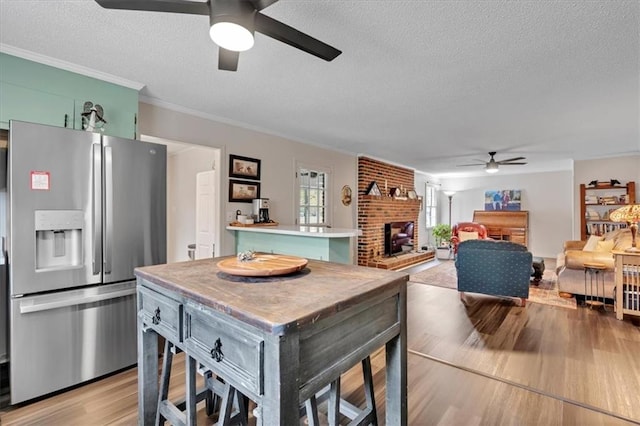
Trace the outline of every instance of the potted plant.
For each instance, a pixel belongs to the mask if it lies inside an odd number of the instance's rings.
[[[446,224],[438,224],[432,228],[432,233],[436,241],[436,257],[439,259],[450,259],[450,246],[449,242],[451,237],[451,227]]]

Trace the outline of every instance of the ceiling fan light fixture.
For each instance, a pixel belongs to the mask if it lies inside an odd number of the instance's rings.
[[[237,51],[239,52],[249,50],[254,44],[254,37],[251,31],[239,24],[233,22],[221,21],[213,24],[210,29],[210,37],[218,46],[231,51]]]
[[[494,162],[489,162],[486,166],[485,171],[488,173],[497,173],[499,170],[498,164]]]
[[[245,51],[253,47],[254,43],[255,15],[256,11],[251,2],[234,0],[212,0],[210,4],[210,37],[220,47],[227,50],[239,52]]]

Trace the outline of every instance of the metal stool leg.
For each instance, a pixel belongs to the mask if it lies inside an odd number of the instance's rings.
[[[602,305],[606,312],[605,304],[604,273],[607,267],[603,264],[595,263],[585,263],[585,305],[589,305],[592,309],[595,305],[598,309]],[[600,281],[602,281],[602,298],[600,295]],[[589,280],[589,290],[587,293],[587,277]],[[595,282],[595,293],[594,290],[594,280]]]

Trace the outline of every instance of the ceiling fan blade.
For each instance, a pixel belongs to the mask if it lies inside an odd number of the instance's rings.
[[[283,23],[260,13],[256,13],[255,18],[255,30],[263,34],[325,60],[330,61],[334,59],[343,52],[327,44],[297,30]]]
[[[223,48],[219,48],[218,59],[218,69],[222,70],[231,71],[237,71],[239,56],[239,52],[235,51],[231,51]]]
[[[259,11],[269,6],[279,0],[250,0],[253,5],[255,9]]]
[[[473,166],[485,166],[485,163],[477,163],[473,164],[466,164],[456,165],[456,167],[460,167]]]
[[[513,158],[507,159],[498,161],[498,163],[503,164],[515,161],[523,160],[526,158],[524,157],[515,157]]]
[[[135,10],[142,11],[169,12],[190,14],[209,15],[209,6],[208,2],[199,2],[175,0],[95,0],[102,8],[112,9]]]
[[[528,163],[524,162],[510,162],[508,163],[498,162],[499,165],[525,165]]]

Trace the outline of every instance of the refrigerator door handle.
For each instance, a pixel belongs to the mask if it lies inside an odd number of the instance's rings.
[[[113,163],[112,147],[108,146],[104,146],[105,182],[105,206],[104,213],[105,233],[104,237],[105,241],[104,264],[104,274],[111,274],[112,258],[113,223]]]
[[[92,238],[92,264],[93,274],[96,275],[100,273],[101,267],[100,251],[102,246],[101,213],[102,208],[101,205],[102,194],[101,181],[101,144],[93,143],[93,162],[92,185],[93,188],[91,204],[92,203],[93,212],[91,216],[93,233]]]
[[[101,294],[71,298],[63,300],[59,300],[50,302],[34,303],[29,303],[26,301],[20,305],[20,313],[23,314],[38,312],[83,304],[93,303],[127,296],[136,294],[136,287],[127,289]]]

